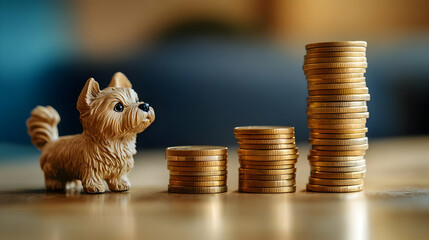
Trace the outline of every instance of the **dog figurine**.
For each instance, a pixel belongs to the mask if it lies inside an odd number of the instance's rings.
[[[77,109],[80,114],[80,120],[83,126],[82,134],[59,137],[57,128],[60,118],[56,110],[50,106],[36,106],[27,122],[28,131],[34,145],[41,150],[40,164],[45,176],[46,190],[64,190],[67,183],[81,180],[85,193],[101,193],[105,192],[104,180],[111,191],[127,191],[131,185],[126,174],[135,166],[133,157],[136,153],[136,135],[144,131],[155,119],[154,109],[147,103],[140,101],[130,82],[124,74],[117,72],[113,77],[108,87],[100,91],[98,83],[92,78],[88,79],[77,101]]]

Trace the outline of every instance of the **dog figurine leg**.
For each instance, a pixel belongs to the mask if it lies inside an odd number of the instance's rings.
[[[103,193],[105,192],[105,188],[103,180],[98,176],[97,175],[91,172],[86,174],[85,175],[82,180],[82,185],[84,189],[85,192],[90,193]]]
[[[45,185],[47,190],[50,191],[62,191],[65,189],[66,185],[66,181],[62,181],[57,179],[56,178],[45,175]]]
[[[113,191],[118,192],[125,191],[129,190],[130,186],[130,183],[128,178],[125,173],[124,175],[117,176],[113,178],[106,180],[107,183],[110,190]]]

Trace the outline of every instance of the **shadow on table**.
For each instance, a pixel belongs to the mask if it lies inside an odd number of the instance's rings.
[[[103,194],[89,194],[85,193],[82,189],[76,189],[64,191],[47,191],[44,189],[23,189],[25,190],[7,191],[0,191],[0,205],[10,204],[31,203],[53,203],[76,202],[101,202],[105,203],[116,202],[125,202],[129,201],[130,197],[129,192],[107,192]]]

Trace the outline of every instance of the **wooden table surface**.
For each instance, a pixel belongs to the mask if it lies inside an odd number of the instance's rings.
[[[89,195],[79,191],[69,191],[65,193],[48,193],[44,191],[43,176],[38,164],[38,154],[0,164],[0,239],[195,239],[368,239],[429,239],[429,137],[410,137],[370,141],[370,148],[367,154],[367,175],[365,181],[365,192],[343,194],[306,192],[305,187],[309,174],[309,168],[306,158],[308,151],[308,145],[298,146],[301,154],[297,167],[297,192],[285,194],[249,194],[237,192],[238,180],[238,163],[236,149],[230,149],[228,166],[229,172],[228,181],[229,193],[204,195],[172,194],[167,192],[168,176],[163,149],[155,150],[142,150],[137,154],[135,167],[130,176],[132,188],[128,193],[107,193],[99,195]]]

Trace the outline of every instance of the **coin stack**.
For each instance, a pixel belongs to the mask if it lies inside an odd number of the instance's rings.
[[[365,152],[368,148],[368,140],[365,134],[368,130],[366,126],[366,120],[369,116],[366,103],[370,98],[364,75],[367,66],[366,57],[366,49],[367,43],[363,41],[347,41],[343,42],[333,42],[315,43],[306,45],[306,53],[303,67],[308,83],[308,106],[307,110],[308,120],[307,124],[310,129],[310,143],[312,147],[308,159],[311,166],[311,173],[306,190],[320,192],[354,192],[363,190],[363,180],[366,168],[364,156]]]
[[[238,127],[234,128],[234,133],[240,146],[238,152],[240,165],[239,172],[239,191],[250,193],[286,193],[295,192],[296,188],[295,183],[295,174],[296,170],[295,166],[298,156],[298,150],[295,143],[295,133],[293,127],[270,126],[246,126],[244,127]]]
[[[172,193],[221,193],[227,191],[227,147],[215,146],[177,146],[166,148],[166,157],[168,164],[168,168],[170,171],[170,175],[168,191]]]

